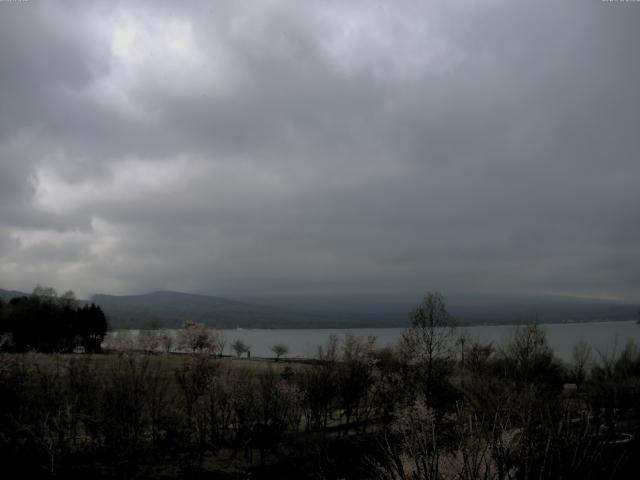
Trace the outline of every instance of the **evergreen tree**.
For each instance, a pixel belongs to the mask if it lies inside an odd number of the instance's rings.
[[[93,304],[79,307],[74,294],[70,290],[59,298],[52,288],[45,288],[38,286],[31,295],[11,299],[9,303],[0,305],[0,334],[11,334],[12,340],[10,348],[17,351],[33,350],[50,353],[55,352],[71,352],[77,346],[82,345],[87,352],[97,353],[101,351],[101,344],[107,332],[107,320],[101,308]]]

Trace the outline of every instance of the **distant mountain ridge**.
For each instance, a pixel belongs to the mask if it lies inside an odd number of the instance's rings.
[[[8,290],[0,289],[0,298],[4,301],[8,301],[12,298],[20,297],[24,296],[28,296],[29,294],[23,292],[11,290]]]
[[[357,319],[338,315],[327,316],[319,313],[303,313],[282,308],[251,303],[220,297],[169,291],[158,291],[147,294],[121,296],[97,294],[91,300],[104,309],[113,326],[141,328],[177,327],[187,320],[193,320],[217,328],[291,328],[338,327],[344,325],[346,321],[351,325],[362,325]]]
[[[293,301],[289,299],[265,299],[239,300],[223,297],[168,291],[158,291],[150,293],[133,295],[117,295],[95,294],[89,299],[104,310],[112,328],[177,328],[186,320],[193,320],[217,328],[329,328],[408,327],[410,310],[419,302],[386,302],[379,297],[359,300],[325,298],[321,301]],[[606,300],[553,296],[536,296],[504,297],[494,296],[444,295],[448,310],[460,324],[509,324],[535,321],[545,323],[638,320],[640,307],[632,304]],[[5,301],[17,296],[30,295],[23,292],[0,289],[0,297]]]
[[[139,328],[148,327],[176,327],[186,320],[194,320],[218,328],[320,328],[403,327],[408,325],[411,305],[394,304],[390,307],[383,308],[384,302],[371,303],[364,301],[343,306],[299,303],[285,307],[278,306],[275,300],[266,305],[256,301],[242,301],[221,297],[166,291],[159,291],[148,294],[119,296],[95,294],[91,300],[103,308],[115,326]],[[638,306],[605,300],[553,296],[507,297],[480,297],[473,299],[461,296],[452,296],[452,300],[447,302],[447,307],[454,318],[463,325],[524,323],[534,321],[546,323],[633,320],[637,318]]]

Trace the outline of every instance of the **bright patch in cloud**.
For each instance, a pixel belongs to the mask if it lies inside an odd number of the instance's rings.
[[[417,13],[414,9],[397,5],[373,9],[368,5],[338,4],[321,10],[319,14],[319,45],[327,57],[333,64],[337,71],[348,74],[366,72],[379,79],[411,80],[424,74],[440,74],[451,70],[464,58],[463,51],[438,26],[439,17]]]
[[[167,98],[189,99],[229,92],[238,81],[231,57],[220,42],[216,42],[214,38],[199,44],[193,27],[189,19],[170,16],[143,14],[128,10],[120,11],[107,20],[95,19],[98,36],[109,45],[111,56],[106,74],[98,77],[84,94],[106,109],[115,109],[124,116],[143,122],[154,122],[162,112],[150,99],[157,95],[162,95]]]
[[[59,176],[56,171],[46,166],[40,166],[36,171],[35,192],[35,203],[38,208],[49,212],[64,213],[85,210],[93,205],[105,205],[127,203],[153,195],[164,196],[173,189],[178,188],[198,176],[195,167],[197,161],[185,158],[180,158],[170,162],[165,162],[136,159],[125,160],[111,165],[110,174],[97,178],[73,182]]]

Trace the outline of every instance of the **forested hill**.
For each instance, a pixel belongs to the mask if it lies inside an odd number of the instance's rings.
[[[99,305],[106,311],[111,323],[112,327],[148,328],[169,327],[178,327],[186,320],[192,320],[217,328],[311,328],[367,326],[389,326],[390,322],[368,321],[363,315],[333,313],[329,314],[301,311],[233,300],[225,298],[168,291],[159,291],[147,294],[119,296],[99,294],[93,296],[92,301]]]
[[[0,299],[6,302],[8,302],[10,299],[24,296],[28,296],[29,294],[23,292],[11,290],[8,290],[0,289]]]
[[[319,328],[404,327],[408,324],[412,303],[386,303],[380,299],[367,301],[333,302],[329,299],[323,302],[289,302],[283,301],[279,304],[274,300],[265,305],[258,300],[242,301],[212,296],[162,291],[148,294],[123,296],[95,295],[92,300],[104,309],[114,327],[176,327],[186,320],[193,320],[218,328]],[[545,323],[632,320],[637,318],[638,306],[606,300],[551,296],[536,296],[509,298],[493,296],[472,297],[450,295],[447,307],[456,320],[463,324],[504,324],[536,321]]]

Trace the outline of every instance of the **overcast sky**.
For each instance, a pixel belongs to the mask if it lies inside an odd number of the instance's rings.
[[[576,295],[637,301],[640,296],[640,3],[581,1],[442,0],[437,2],[301,1],[32,2],[0,2],[0,288],[30,290],[38,283],[86,296],[92,293],[136,293],[164,289],[232,296],[305,295],[382,295],[389,298],[417,296],[428,290],[464,293]]]

